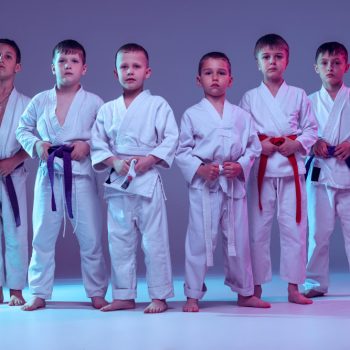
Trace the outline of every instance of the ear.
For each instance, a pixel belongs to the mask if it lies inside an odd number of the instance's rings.
[[[116,68],[114,68],[113,72],[116,79],[119,80],[119,78],[118,73]]]
[[[88,69],[87,64],[84,64],[83,66],[82,75],[85,75],[87,72],[87,67]]]
[[[350,67],[350,65],[348,62],[346,65],[345,73],[347,73]]]
[[[149,66],[146,70],[145,79],[151,78],[150,77],[152,73],[152,71],[150,67]]]
[[[202,86],[201,79],[200,75],[197,75],[196,78],[197,85],[200,87]]]
[[[51,67],[51,68],[53,75],[56,75],[55,68],[54,64],[52,62]]]
[[[314,64],[314,68],[316,73],[319,74],[319,72],[320,74],[319,69],[317,64]]]
[[[230,80],[228,86],[229,87],[231,87],[233,83],[234,79],[232,75],[230,76]]]
[[[22,68],[20,63],[17,63],[15,67],[15,73],[19,73],[17,72],[21,71]]]
[[[261,71],[261,69],[260,64],[258,59],[256,59],[256,62],[258,70]]]
[[[286,67],[288,67],[289,63],[289,52],[285,51],[286,57]]]

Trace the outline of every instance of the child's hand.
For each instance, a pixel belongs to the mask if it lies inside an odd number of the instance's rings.
[[[341,160],[345,161],[350,155],[350,142],[348,141],[344,141],[338,145],[335,149],[334,156],[339,160]]]
[[[72,161],[73,160],[79,161],[85,158],[90,152],[90,147],[88,143],[84,141],[79,140],[74,142],[69,146],[73,147],[71,154]]]
[[[219,165],[217,164],[201,164],[197,170],[196,174],[203,178],[207,181],[212,181],[217,179],[219,175]]]
[[[313,151],[315,155],[315,156],[323,158],[327,158],[329,157],[328,152],[327,145],[328,145],[324,140],[320,139],[313,145]]]
[[[226,178],[231,179],[235,178],[240,175],[243,171],[242,166],[237,162],[224,162],[223,170],[223,174]]]
[[[46,161],[48,158],[48,149],[53,145],[49,142],[43,141],[37,141],[35,144],[36,153],[41,160]]]
[[[14,157],[9,157],[11,158],[8,158],[0,160],[0,176],[7,176],[11,174],[15,169],[17,165],[16,161],[15,161]]]
[[[123,160],[115,158],[114,158],[112,162],[113,168],[117,174],[125,176],[123,175],[126,175],[128,173],[129,169],[130,160]]]
[[[301,150],[301,146],[302,147],[300,142],[296,140],[293,140],[287,137],[283,138],[285,139],[283,143],[278,147],[278,152],[282,154],[283,156],[287,157]]]
[[[275,145],[270,142],[270,138],[268,138],[262,141],[261,140],[262,152],[260,152],[264,155],[270,156],[275,152],[278,150],[278,146]]]
[[[150,156],[136,156],[131,158],[137,160],[135,167],[135,172],[138,173],[144,173],[146,172],[156,164],[159,160],[160,159],[152,155],[148,155]]]

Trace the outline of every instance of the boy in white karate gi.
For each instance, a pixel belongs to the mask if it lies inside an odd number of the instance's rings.
[[[4,299],[2,287],[6,284],[10,290],[10,300],[8,306],[23,305],[25,301],[22,295],[22,290],[25,286],[28,266],[28,247],[26,181],[27,175],[23,163],[28,156],[16,139],[15,134],[19,119],[30,99],[15,90],[14,83],[16,75],[21,69],[21,53],[16,43],[8,39],[0,39],[0,209],[0,304]],[[2,234],[4,235],[5,251],[4,258],[2,250]]]
[[[220,52],[210,52],[201,58],[198,71],[197,82],[203,89],[205,97],[197,104],[186,110],[181,121],[179,144],[176,156],[176,161],[189,185],[189,197],[190,201],[189,220],[186,238],[185,293],[187,300],[183,308],[183,312],[199,312],[198,300],[204,297],[206,289],[204,281],[208,267],[213,266],[213,256],[219,232],[222,233],[225,277],[225,284],[238,294],[238,305],[263,308],[271,306],[253,295],[254,291],[249,243],[248,220],[246,198],[246,184],[252,164],[259,155],[261,150],[260,143],[253,126],[253,122],[249,114],[237,106],[233,105],[226,100],[226,91],[232,84],[231,65],[227,56]]]
[[[336,217],[339,217],[342,227],[347,257],[350,263],[350,116],[350,89],[344,85],[343,79],[349,68],[347,49],[342,44],[335,42],[328,42],[321,45],[316,52],[315,63],[315,70],[322,82],[322,88],[309,96],[318,125],[318,140],[313,147],[313,155],[307,181],[309,229],[309,238],[307,272],[307,279],[304,285],[305,289],[305,295],[310,298],[324,295],[328,291],[329,257],[329,249],[330,237],[334,230]]]
[[[111,278],[113,302],[100,310],[110,311],[135,308],[136,288],[136,256],[138,233],[142,235],[142,248],[145,255],[146,273],[149,295],[152,301],[145,309],[144,313],[160,313],[167,309],[166,299],[173,296],[173,288],[164,192],[157,166],[170,168],[174,157],[178,139],[178,128],[171,109],[167,102],[160,96],[152,96],[148,90],[143,90],[144,82],[151,74],[146,50],[140,45],[131,43],[123,46],[117,51],[115,61],[115,74],[123,89],[123,94],[118,98],[103,105],[98,114],[92,133],[92,160],[95,170],[111,169],[110,179],[105,183],[105,195],[108,205],[108,223],[109,245],[111,260]],[[126,186],[120,187],[116,178],[125,176],[132,167],[132,160],[136,160],[135,175],[131,182],[127,181]]]
[[[55,88],[40,93],[33,98],[22,116],[16,134],[19,141],[31,157],[40,157],[40,163],[37,174],[34,192],[33,217],[33,250],[28,273],[29,286],[34,298],[23,306],[23,310],[30,311],[45,307],[45,300],[51,298],[54,280],[55,258],[55,246],[62,222],[70,219],[80,246],[82,274],[86,294],[91,299],[93,307],[99,309],[107,304],[104,298],[107,287],[107,280],[101,242],[101,213],[95,178],[90,159],[90,142],[91,130],[97,111],[103,102],[99,97],[84,90],[81,86],[80,81],[87,71],[85,51],[81,44],[73,40],[66,40],[57,44],[53,51],[52,71],[56,79]]]
[[[259,69],[263,75],[263,81],[260,86],[245,93],[240,103],[241,107],[248,111],[252,116],[261,141],[262,151],[261,157],[254,165],[250,180],[248,202],[253,271],[255,287],[255,295],[260,297],[262,293],[261,285],[271,280],[272,274],[271,270],[270,243],[272,224],[276,209],[280,233],[281,251],[281,259],[280,270],[281,278],[288,282],[288,298],[289,302],[300,304],[310,304],[310,300],[303,296],[298,289],[298,284],[304,283],[305,277],[306,251],[306,233],[307,217],[304,172],[305,174],[304,158],[309,152],[317,137],[317,127],[312,113],[310,104],[305,93],[302,89],[287,85],[283,78],[283,74],[287,67],[289,58],[289,46],[283,38],[275,34],[268,34],[258,40],[255,47],[255,56]]]

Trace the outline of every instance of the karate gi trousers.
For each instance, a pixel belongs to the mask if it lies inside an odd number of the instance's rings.
[[[55,246],[64,217],[68,220],[68,214],[66,210],[66,202],[64,192],[64,175],[55,173],[54,184],[54,192],[56,201],[57,211],[51,211],[51,189],[50,182],[46,167],[39,167],[35,183],[33,213],[33,251],[30,263],[28,275],[29,286],[33,295],[45,299],[50,299],[52,294],[55,265]],[[99,296],[104,297],[107,287],[106,268],[102,250],[101,237],[102,230],[101,221],[101,207],[97,192],[95,180],[89,176],[73,175],[72,197],[73,219],[70,219],[80,246],[81,265],[83,282],[87,296],[92,297]]]

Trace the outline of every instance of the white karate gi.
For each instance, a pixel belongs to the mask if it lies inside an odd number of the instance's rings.
[[[150,299],[165,299],[173,296],[172,276],[169,249],[167,221],[163,189],[159,172],[153,167],[145,173],[137,175],[125,191],[120,189],[115,183],[105,184],[105,195],[108,205],[108,224],[109,242],[112,270],[111,278],[113,299],[136,299],[136,251],[138,238],[137,234],[138,230],[142,236],[142,248],[145,254],[146,274]],[[161,159],[158,165],[168,168],[172,163],[177,145],[178,133],[178,128],[171,109],[166,101],[158,96],[152,96],[148,90],[139,94],[126,109],[123,96],[104,105],[100,108],[92,133],[92,162],[95,169],[100,172],[108,167],[102,162],[113,155],[123,159],[128,159],[134,156],[142,156],[153,155]]]
[[[303,282],[305,278],[306,248],[306,226],[307,222],[305,186],[304,175],[305,171],[304,160],[306,154],[308,154],[317,137],[317,127],[312,113],[310,104],[304,91],[299,88],[288,86],[284,81],[276,96],[272,95],[264,83],[258,87],[245,93],[240,103],[241,107],[249,112],[253,117],[258,134],[263,134],[276,137],[292,135],[297,135],[297,139],[302,145],[304,152],[295,154],[298,166],[301,191],[301,222],[296,224],[296,195],[293,171],[288,159],[277,152],[268,157],[267,165],[261,193],[262,212],[259,208],[258,202],[257,177],[260,159],[256,161],[253,167],[249,185],[248,203],[253,272],[255,285],[261,285],[272,278],[270,252],[270,240],[273,218],[275,214],[277,204],[277,219],[279,224],[281,248],[280,270],[281,278],[289,282],[298,284]]]
[[[309,239],[307,273],[307,279],[304,286],[306,291],[313,289],[323,293],[328,292],[329,252],[329,245],[330,237],[334,230],[336,216],[338,216],[341,222],[347,256],[350,263],[350,170],[344,161],[340,161],[333,157],[326,159],[315,157],[312,163],[307,181],[309,229]],[[338,92],[334,102],[324,87],[309,96],[319,127],[318,132],[319,136],[332,146],[336,146],[344,141],[350,141],[350,89],[343,85]],[[311,181],[312,166],[317,166],[320,170],[318,181]]]
[[[0,177],[0,286],[4,285],[6,280],[8,288],[17,290],[21,290],[25,287],[28,263],[28,245],[27,212],[26,185],[27,172],[23,166],[11,172],[11,175],[17,198],[21,223],[20,227],[16,227],[14,216],[5,183],[5,179]],[[20,117],[30,100],[29,98],[21,94],[14,88],[11,93],[9,98],[0,128],[0,159],[5,159],[13,156],[22,148],[16,139],[15,133]],[[5,251],[5,255],[3,260],[2,245],[2,234],[4,234]],[[5,276],[5,268],[6,270],[6,279]]]
[[[201,299],[206,291],[204,281],[208,266],[213,266],[213,253],[216,247],[218,234],[222,232],[225,278],[225,284],[238,293],[245,296],[252,295],[254,287],[252,277],[246,197],[246,183],[250,170],[255,158],[259,156],[261,150],[260,143],[256,134],[251,117],[244,110],[225,101],[223,114],[222,118],[209,101],[204,97],[199,103],[186,110],[181,121],[179,144],[176,156],[176,161],[189,185],[189,198],[190,202],[189,221],[186,238],[185,295],[190,298]],[[225,161],[237,162],[242,166],[243,174],[232,180],[228,180],[222,175],[215,181],[207,182],[196,174],[198,167],[203,163],[214,163],[223,166]]]
[[[33,295],[45,299],[51,298],[54,277],[55,261],[55,245],[62,223],[68,216],[66,212],[66,202],[64,194],[64,184],[62,159],[55,158],[54,192],[58,211],[51,211],[51,190],[46,161],[41,161],[37,174],[34,193],[33,216],[33,253],[30,263],[28,277],[30,289]],[[57,103],[56,88],[40,93],[34,97],[23,114],[16,134],[19,141],[32,158],[36,156],[35,143],[40,140],[49,142],[53,145],[69,144],[77,140],[90,142],[91,130],[98,108],[104,103],[99,97],[80,88],[73,100],[66,117],[64,124],[60,125],[55,113]],[[105,265],[101,243],[102,224],[101,219],[101,207],[97,192],[97,187],[89,156],[81,161],[72,161],[73,184],[72,189],[72,204],[74,217],[71,221],[80,246],[81,261],[83,282],[88,297],[99,296],[104,296],[107,288],[107,278],[105,272]]]

